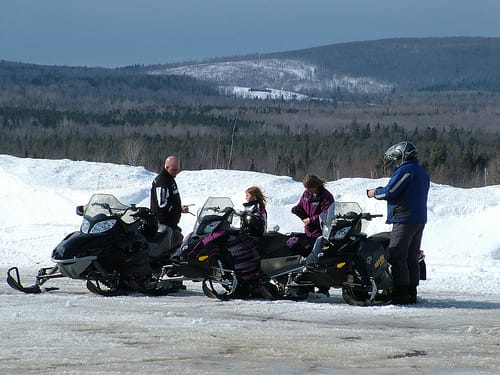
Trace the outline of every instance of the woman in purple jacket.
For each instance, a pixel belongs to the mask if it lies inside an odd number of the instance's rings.
[[[307,256],[311,251],[317,238],[321,236],[321,229],[319,219],[320,214],[327,211],[330,206],[334,203],[334,197],[325,187],[325,182],[314,174],[308,174],[303,178],[303,183],[305,190],[296,206],[293,207],[291,211],[301,219],[304,225],[304,232],[305,236],[292,236],[288,241],[288,246],[299,251],[302,255]]]

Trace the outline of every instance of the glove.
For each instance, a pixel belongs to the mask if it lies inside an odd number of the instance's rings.
[[[291,212],[297,216],[302,220],[306,219],[308,217],[307,213],[300,207],[296,206],[291,209]]]

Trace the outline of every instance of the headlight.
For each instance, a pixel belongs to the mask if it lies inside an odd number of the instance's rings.
[[[89,233],[92,234],[101,233],[105,232],[109,230],[116,224],[117,220],[115,219],[108,219],[110,220],[105,220],[97,223],[93,226]]]
[[[90,228],[90,222],[86,219],[84,218],[82,222],[80,230],[84,233],[88,233]]]
[[[351,226],[347,226],[338,230],[334,235],[333,238],[333,240],[340,240],[345,238],[346,236],[350,231],[352,227]]]

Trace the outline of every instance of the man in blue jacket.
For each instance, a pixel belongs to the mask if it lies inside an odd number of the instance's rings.
[[[367,190],[367,197],[387,201],[387,223],[392,225],[389,248],[389,262],[392,267],[394,283],[392,303],[400,305],[415,304],[417,297],[417,288],[420,279],[419,274],[418,255],[420,248],[423,231],[427,220],[427,201],[430,182],[428,175],[418,163],[416,146],[406,140],[390,147],[384,154],[384,161],[394,167],[394,173],[386,186]]]

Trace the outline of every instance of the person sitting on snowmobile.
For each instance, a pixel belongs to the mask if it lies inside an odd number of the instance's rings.
[[[265,206],[266,206],[267,198],[263,193],[259,187],[253,186],[245,190],[246,198],[246,202],[243,203],[244,209],[241,213],[241,231],[247,234],[257,236],[261,236],[267,231],[267,212]]]
[[[305,235],[301,236],[293,235],[288,239],[287,244],[290,248],[295,249],[304,256],[308,256],[311,252],[317,239],[321,236],[322,232],[319,219],[320,215],[327,212],[330,206],[335,203],[334,197],[325,187],[325,182],[314,174],[307,174],[302,181],[305,189],[297,205],[292,208],[291,212],[299,217],[304,224],[304,229]],[[308,281],[302,272],[293,279],[297,285]],[[319,293],[329,296],[328,288],[319,288]]]
[[[300,251],[302,255],[306,256],[311,252],[317,238],[321,236],[321,230],[319,218],[320,214],[327,211],[330,206],[335,203],[333,195],[325,188],[325,182],[314,174],[308,174],[303,178],[303,183],[305,190],[296,206],[291,209],[291,212],[296,215],[303,221],[305,236],[291,236],[287,243],[290,248]]]

